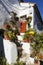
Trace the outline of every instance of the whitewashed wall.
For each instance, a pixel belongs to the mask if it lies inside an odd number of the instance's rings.
[[[34,64],[34,58],[31,58],[30,55],[31,52],[30,47],[30,43],[26,42],[20,42],[21,45],[22,43],[22,50],[23,48],[22,54],[22,58],[21,56],[20,61],[22,61],[26,63],[27,65],[32,64]],[[19,41],[23,41],[23,36],[17,36]]]
[[[8,40],[6,40],[1,37],[0,38],[0,55],[3,56],[4,56],[4,53],[7,60],[7,63],[11,64],[16,62],[17,56],[17,48],[15,43],[11,42]],[[30,58],[30,51],[31,53],[30,48],[30,43],[21,42],[20,44],[24,44],[22,46],[23,52],[22,50],[22,54],[26,55],[25,54],[27,55],[25,57],[24,55],[21,59],[20,57],[20,61],[26,61],[26,63],[29,63],[31,60],[31,63],[34,63],[34,58]],[[19,39],[19,41],[21,37],[19,36],[20,37]]]
[[[22,42],[20,43],[24,45],[22,45],[23,51],[23,52],[29,54],[30,56],[30,43],[26,42]]]
[[[30,47],[30,43],[26,42],[21,42],[22,45],[23,43],[22,47],[23,51],[22,52],[22,58],[21,56],[20,61],[22,61],[26,63],[27,65],[31,64],[29,65],[34,64],[34,58],[31,58],[30,55],[31,52]]]
[[[11,42],[8,40],[3,39],[4,50],[6,59],[7,59],[7,61],[9,64],[14,63],[16,62],[17,58],[17,48],[15,43]]]
[[[23,42],[23,36],[17,36],[19,41],[21,41],[20,44],[22,44],[23,51],[28,54],[30,54],[30,43],[26,42]]]

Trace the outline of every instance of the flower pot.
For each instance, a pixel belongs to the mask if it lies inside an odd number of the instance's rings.
[[[8,40],[3,39],[3,44],[5,57],[7,61],[8,64],[11,65],[14,63],[16,63],[17,57],[17,48],[16,44]]]
[[[23,48],[22,53],[23,55],[26,54],[28,55],[29,53],[29,57],[31,52],[30,48],[30,44],[27,42],[21,42],[22,46],[22,50]]]
[[[30,42],[30,40],[29,39],[25,39],[22,41],[26,42]]]

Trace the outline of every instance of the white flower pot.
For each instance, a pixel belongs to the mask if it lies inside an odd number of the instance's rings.
[[[24,52],[30,55],[30,43],[26,42],[21,42],[22,45],[23,43],[22,47]]]
[[[23,36],[18,35],[17,37],[19,41],[23,41]]]

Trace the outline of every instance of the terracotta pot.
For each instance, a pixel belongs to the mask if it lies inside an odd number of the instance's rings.
[[[29,39],[25,39],[22,41],[26,42],[30,42],[30,40]]]

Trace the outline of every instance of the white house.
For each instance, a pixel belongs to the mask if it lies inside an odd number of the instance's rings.
[[[0,29],[1,27],[6,20],[9,20],[10,16],[11,15],[9,15],[11,11],[12,13],[12,11],[18,15],[16,16],[20,19],[18,20],[24,20],[24,19],[20,17],[26,16],[25,19],[31,17],[32,17],[30,25],[31,25],[31,28],[33,28],[37,30],[38,32],[43,30],[43,24],[40,13],[38,7],[35,3],[29,3],[31,2],[26,3],[24,2],[20,2],[23,0],[15,0],[17,1],[13,0],[12,1],[10,0],[0,0],[0,17],[1,15],[0,20]],[[7,15],[7,16],[6,17],[6,15]]]
[[[26,18],[32,17],[32,19],[30,20],[31,22],[30,24],[32,29],[33,27],[38,33],[40,30],[40,33],[43,29],[43,24],[42,20],[38,7],[35,3],[28,3],[30,2],[26,3],[24,2],[19,4],[21,5],[23,9],[20,9],[18,15],[21,19],[22,16],[26,16]]]
[[[28,2],[28,3],[25,3],[25,2],[20,2],[21,0],[0,0],[0,29],[3,26],[3,24],[5,21],[8,21],[11,18],[10,12],[12,12],[12,11],[18,15],[16,15],[19,18],[18,24],[21,23],[21,20],[24,23],[22,25],[19,25],[22,26],[22,30],[24,28],[25,29],[25,28],[28,29],[28,27],[27,24],[25,24],[25,23],[27,23],[27,19],[30,19],[29,21],[30,21],[31,28],[34,28],[37,31],[39,32],[39,31],[41,32],[43,30],[43,23],[41,18],[41,16],[37,6],[35,3],[30,3]],[[13,62],[14,63],[14,60],[16,61],[16,58],[12,58],[12,57],[15,57],[15,55],[16,55],[17,58],[17,53],[16,50],[18,50],[16,49],[16,45],[15,44],[13,44],[12,43],[8,41],[8,44],[6,44],[7,43],[7,40],[4,40],[4,50],[6,55],[6,58],[7,58],[8,62],[12,63]],[[30,51],[29,48],[30,48],[29,44],[24,44],[24,43],[22,43],[24,45],[22,46],[25,52],[26,51],[26,53]],[[19,40],[22,40],[22,38],[21,37],[19,37]],[[0,46],[1,49],[0,52],[2,51],[2,48]],[[28,47],[26,47],[26,45],[28,45]],[[11,50],[15,49],[14,51]],[[7,54],[7,53],[9,53]],[[16,54],[14,55],[14,54]],[[28,58],[26,57],[26,58]],[[25,24],[25,25],[24,25]],[[23,25],[23,26],[22,25]],[[6,41],[6,42],[5,41]],[[3,42],[2,42],[3,43]],[[24,46],[25,46],[25,47]],[[6,52],[7,51],[7,52]],[[4,53],[4,52],[3,52]],[[16,53],[15,52],[16,52]],[[0,53],[1,54],[1,53]],[[9,57],[9,58],[8,57]]]

